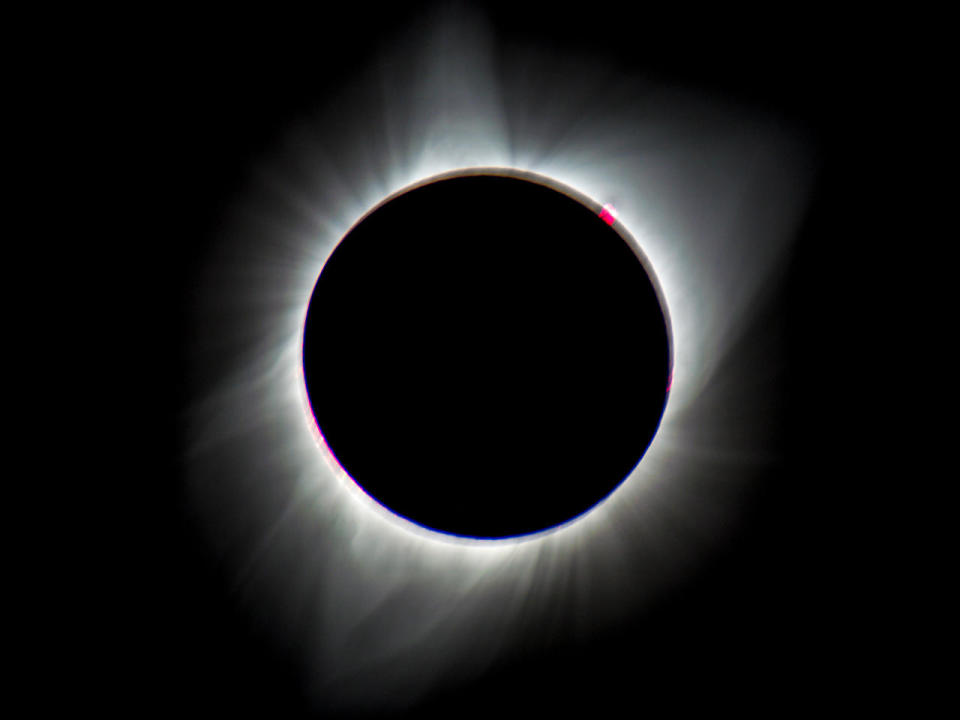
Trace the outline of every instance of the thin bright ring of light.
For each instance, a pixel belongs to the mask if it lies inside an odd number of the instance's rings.
[[[611,203],[601,204],[573,189],[531,172],[502,167],[478,167],[457,169],[424,179],[389,195],[363,214],[344,235],[345,236],[371,213],[391,200],[424,185],[449,178],[473,175],[497,175],[517,178],[542,185],[568,196],[593,211],[612,227],[638,258],[653,286],[666,322],[670,363],[672,367],[672,333],[669,310],[655,272],[640,246],[625,228],[618,224],[619,213]],[[380,514],[386,513],[388,519],[407,527],[410,531],[424,533],[425,537],[439,541],[478,543],[503,543],[528,541],[568,528],[610,500],[616,493],[616,489],[595,505],[563,523],[532,533],[496,539],[463,536],[432,530],[394,513],[366,492],[342,467],[327,444],[311,408],[301,364],[301,397],[307,420],[314,432],[317,443],[328,465],[350,492],[359,493],[360,500],[371,506],[371,510]],[[306,307],[300,329],[300,358],[303,354],[303,336],[306,324]],[[668,400],[672,383],[667,383]]]
[[[275,159],[263,161],[224,227],[222,244],[210,259],[198,325],[207,344],[197,350],[198,381],[188,451],[193,498],[214,548],[232,565],[251,611],[274,628],[279,642],[303,645],[303,680],[324,706],[381,708],[411,701],[436,686],[459,682],[511,654],[521,633],[527,648],[595,632],[640,609],[718,543],[736,511],[738,495],[765,457],[763,412],[770,395],[750,372],[730,362],[737,339],[780,269],[803,206],[809,169],[798,137],[758,113],[689,91],[617,74],[585,58],[556,57],[532,47],[501,53],[510,72],[501,75],[492,51],[497,42],[479,17],[445,16],[388,50],[366,76],[349,80],[343,95],[292,126]],[[356,221],[386,197],[427,178],[472,167],[497,167],[539,174],[615,209],[656,272],[672,324],[674,382],[661,425],[641,464],[607,501],[562,528],[518,541],[475,541],[428,532],[396,517],[366,497],[324,450],[306,402],[300,353],[303,318],[315,280],[332,249]]]

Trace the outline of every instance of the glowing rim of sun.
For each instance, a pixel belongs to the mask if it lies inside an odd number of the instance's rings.
[[[400,196],[427,185],[459,177],[490,176],[516,178],[552,189],[574,200],[590,210],[612,228],[627,245],[642,265],[654,289],[666,326],[668,352],[668,379],[664,404],[653,436],[634,468],[605,495],[590,507],[564,522],[543,529],[517,535],[492,538],[463,535],[430,528],[395,512],[370,495],[341,465],[327,443],[318,425],[309,401],[302,361],[308,302],[303,309],[298,344],[300,400],[312,434],[327,466],[351,495],[379,515],[426,538],[442,542],[489,544],[498,545],[532,541],[569,528],[610,501],[625,484],[629,483],[649,453],[668,411],[670,392],[673,383],[674,349],[672,321],[664,292],[652,264],[640,245],[619,219],[619,214],[612,203],[601,203],[565,184],[539,173],[505,166],[472,166],[440,172],[421,179],[389,194],[362,213],[332,247],[318,270],[309,294],[311,300],[321,272],[335,249],[356,227],[377,210]]]

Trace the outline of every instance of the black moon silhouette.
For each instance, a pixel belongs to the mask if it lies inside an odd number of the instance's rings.
[[[390,511],[422,527],[452,535],[480,538],[523,536],[559,526],[592,509],[622,483],[644,455],[660,423],[671,381],[671,338],[667,314],[649,264],[618,222],[590,201],[535,177],[488,172],[436,178],[389,198],[361,219],[336,246],[321,271],[308,306],[303,339],[303,367],[308,399],[319,430],[337,462],[368,495]]]

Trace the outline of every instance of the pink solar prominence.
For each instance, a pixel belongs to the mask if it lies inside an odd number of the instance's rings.
[[[608,225],[612,225],[616,222],[618,214],[616,210],[612,204],[608,203],[602,207],[599,215]]]

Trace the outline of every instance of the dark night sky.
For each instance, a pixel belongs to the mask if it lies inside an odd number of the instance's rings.
[[[594,55],[617,67],[727,96],[781,115],[815,139],[818,167],[814,190],[781,292],[743,342],[777,324],[784,338],[787,358],[780,411],[774,422],[780,459],[756,485],[733,542],[704,569],[634,623],[543,657],[534,653],[410,712],[413,717],[459,717],[473,713],[589,711],[596,703],[638,714],[648,707],[820,707],[835,695],[850,704],[881,675],[896,631],[876,629],[869,588],[877,560],[869,497],[887,492],[858,452],[869,448],[867,428],[854,417],[869,393],[868,383],[843,382],[864,354],[859,343],[870,331],[869,303],[850,283],[851,269],[861,268],[871,232],[856,209],[866,207],[859,160],[866,152],[873,86],[863,78],[872,50],[853,42],[853,19],[786,9],[775,17],[666,15],[612,7],[607,15],[559,10],[556,4],[486,3],[500,36]],[[191,307],[205,249],[251,162],[265,153],[290,120],[313,106],[369,58],[374,47],[416,13],[407,3],[391,3],[385,14],[345,9],[311,17],[145,20],[100,61],[115,80],[116,133],[127,174],[114,182],[130,194],[127,261],[141,270],[123,285],[137,299],[136,308],[112,306],[112,316],[129,327],[150,327],[134,356],[142,360],[119,374],[152,378],[139,403],[157,408],[120,460],[136,466],[136,482],[113,496],[98,567],[110,592],[93,603],[96,620],[84,630],[96,651],[100,692],[123,705],[154,707],[170,712],[257,712],[283,718],[308,714],[288,657],[271,646],[235,605],[226,571],[208,552],[183,501],[179,460]]]

